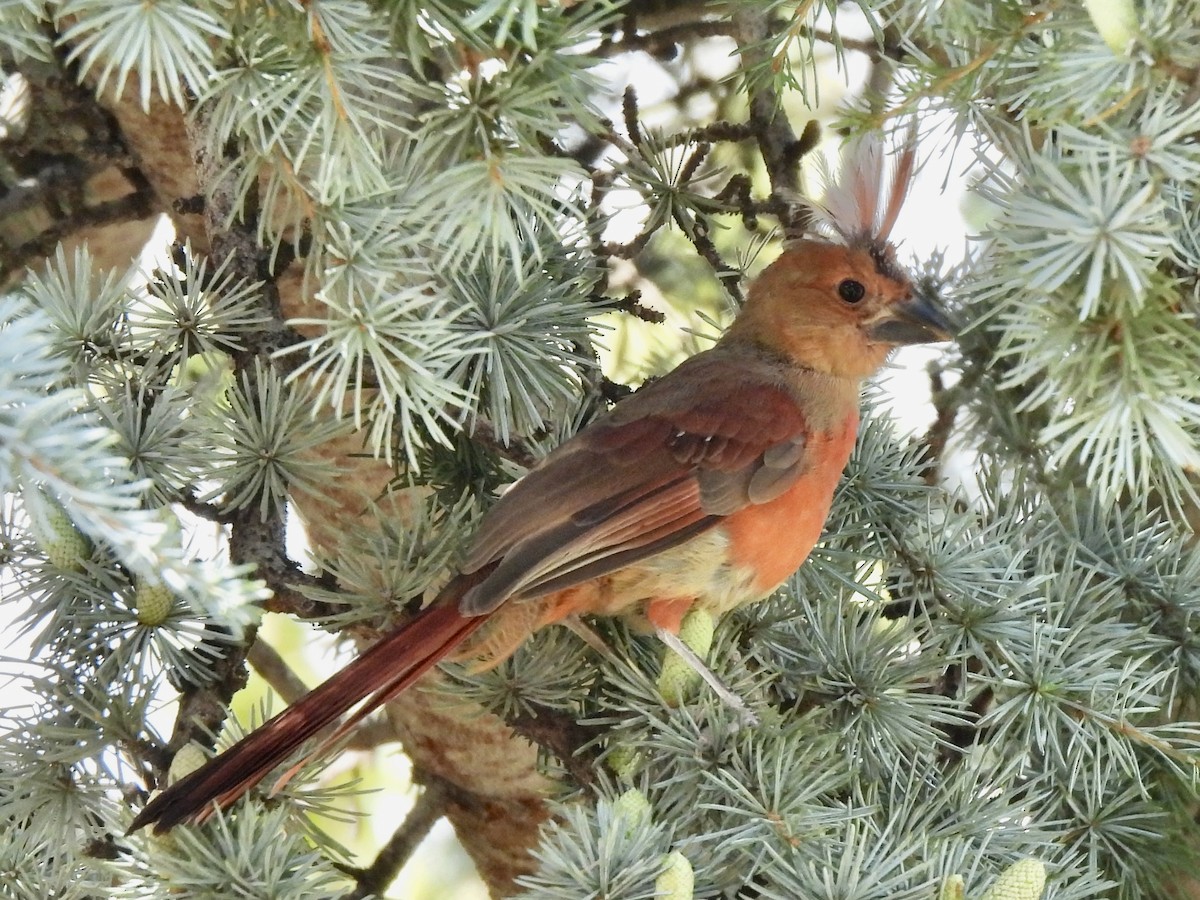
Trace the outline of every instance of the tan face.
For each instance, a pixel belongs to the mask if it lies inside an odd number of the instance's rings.
[[[768,345],[805,367],[845,377],[865,377],[879,368],[895,345],[872,337],[869,330],[901,303],[912,297],[912,285],[907,276],[889,260],[877,261],[867,250],[814,241],[802,241],[790,248],[752,283],[745,308],[729,331]]]

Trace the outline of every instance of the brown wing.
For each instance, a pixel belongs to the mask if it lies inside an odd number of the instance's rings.
[[[556,450],[506,494],[484,519],[462,569],[469,574],[494,565],[484,580],[465,595],[459,608],[469,616],[489,612],[506,599],[535,597],[613,571],[687,540],[747,505],[770,501],[790,487],[805,469],[805,420],[778,364],[742,351],[736,354],[717,349],[693,357],[670,374],[645,387]]]

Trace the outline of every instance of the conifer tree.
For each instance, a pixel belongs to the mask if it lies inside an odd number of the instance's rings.
[[[1195,0],[857,0],[414,2],[410,0],[0,0],[0,607],[30,650],[10,665],[31,699],[6,705],[0,736],[0,897],[380,897],[414,851],[440,898],[451,894],[444,860],[414,848],[444,816],[496,897],[1039,898],[1200,896],[1199,560],[1194,549],[1200,445],[1200,3]],[[149,793],[262,716],[228,711],[252,667],[287,701],[314,681],[260,636],[262,612],[281,613],[353,651],[416,609],[450,572],[480,512],[538,458],[644,379],[704,345],[739,305],[745,279],[810,223],[827,136],[873,131],[915,141],[930,167],[968,159],[975,235],[960,266],[929,258],[914,263],[963,327],[959,340],[930,370],[936,419],[926,434],[901,435],[873,393],[822,544],[783,591],[718,622],[706,659],[759,720],[751,727],[708,689],[680,677],[655,641],[612,621],[594,621],[606,653],[550,628],[492,672],[447,665],[359,730],[326,770],[306,770],[272,795],[266,786],[207,824],[158,836],[123,833]],[[327,774],[373,750],[366,777],[397,764],[394,742],[410,757],[417,801],[389,839],[361,842],[343,820],[366,801]]]

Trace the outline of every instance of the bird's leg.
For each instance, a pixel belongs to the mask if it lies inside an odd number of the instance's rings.
[[[559,623],[571,631],[606,661],[616,666],[629,665],[629,661],[618,658],[611,648],[595,630],[577,615],[572,614],[562,619]]]
[[[670,650],[677,654],[714,692],[723,702],[737,714],[743,726],[752,727],[759,725],[758,717],[748,708],[743,700],[727,687],[693,650],[674,633],[662,627],[655,627],[656,634]],[[603,658],[612,664],[619,666],[632,664],[627,660],[621,660],[595,630],[575,614],[562,619],[560,623],[570,630]]]
[[[539,611],[534,603],[506,604],[491,614],[482,629],[448,656],[448,661],[464,664],[467,672],[473,675],[491,671],[511,657],[521,645],[536,628]]]
[[[655,631],[658,637],[668,648],[676,654],[702,679],[727,706],[737,714],[743,727],[756,727],[759,723],[759,719],[746,705],[744,700],[727,687],[694,651],[675,634],[663,627],[656,627]]]

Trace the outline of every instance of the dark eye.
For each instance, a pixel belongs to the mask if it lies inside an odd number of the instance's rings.
[[[839,296],[848,303],[856,303],[863,299],[866,291],[864,285],[859,281],[852,279],[844,279],[839,283],[837,288]]]

